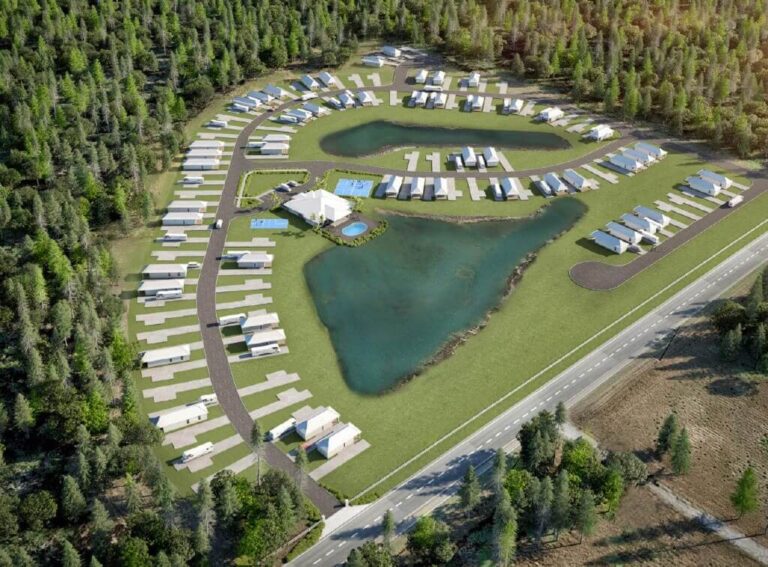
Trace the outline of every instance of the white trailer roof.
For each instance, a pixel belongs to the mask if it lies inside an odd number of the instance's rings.
[[[613,236],[601,231],[597,230],[592,233],[592,237],[596,243],[602,247],[614,252],[620,254],[626,251],[628,247],[627,243]]]
[[[291,136],[287,134],[268,134],[262,137],[262,142],[286,142],[291,140]]]
[[[705,169],[701,169],[698,173],[699,176],[706,180],[715,184],[722,188],[728,189],[731,186],[732,182],[729,178],[723,175],[715,173],[710,170]]]
[[[242,255],[237,258],[237,264],[258,263],[267,263],[273,261],[273,255],[262,252],[249,252]]]
[[[172,263],[170,264],[147,264],[142,271],[143,275],[161,274],[172,273],[181,273],[186,275],[188,267],[186,264],[178,264]]]
[[[266,314],[255,315],[251,315],[240,320],[240,325],[242,329],[246,329],[268,325],[279,324],[279,316],[275,313],[264,313]]]
[[[336,452],[338,448],[342,447],[351,442],[361,435],[361,431],[351,423],[347,424],[339,423],[333,429],[330,433],[317,442],[316,447],[319,452],[326,456],[330,455]]]
[[[189,148],[192,149],[209,149],[207,148],[216,149],[224,149],[224,142],[217,140],[209,140],[199,139],[190,143]]]
[[[163,217],[163,221],[164,225],[167,221],[189,220],[202,221],[203,217],[203,213],[195,212],[168,212]]]
[[[271,343],[276,343],[287,340],[283,329],[271,329],[269,330],[261,331],[253,333],[249,333],[245,338],[246,345],[250,348]]]
[[[206,210],[209,203],[199,200],[174,200],[168,205],[167,209],[171,211],[175,209],[201,209]]]
[[[151,350],[144,352],[141,359],[142,364],[149,364],[175,358],[186,356],[190,356],[191,349],[189,344],[174,346]]]
[[[307,414],[297,418],[296,432],[305,439],[312,437],[315,432],[320,430],[325,426],[339,419],[339,414],[331,407],[324,407],[320,406]]]
[[[185,423],[191,420],[198,420],[201,418],[207,418],[208,414],[208,409],[203,403],[198,403],[185,406],[171,410],[166,413],[161,414],[154,419],[155,426],[162,429],[171,426]]]
[[[150,279],[148,280],[142,280],[138,290],[141,293],[163,291],[178,289],[183,291],[184,283],[184,279]]]
[[[648,218],[659,224],[663,227],[666,227],[670,222],[670,218],[662,213],[656,210],[643,206],[637,206],[634,210],[635,213],[642,217]]]

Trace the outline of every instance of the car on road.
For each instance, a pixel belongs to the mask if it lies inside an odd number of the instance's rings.
[[[222,228],[223,224],[223,220],[221,219],[217,219],[215,222],[215,228],[218,229]]]
[[[199,269],[201,266],[202,265],[198,262],[188,262],[187,264],[187,268],[190,269]]]

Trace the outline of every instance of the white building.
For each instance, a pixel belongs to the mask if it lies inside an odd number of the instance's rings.
[[[301,84],[310,90],[315,90],[319,88],[320,84],[313,78],[309,75],[305,73],[300,79]]]
[[[151,368],[173,364],[190,360],[191,352],[190,345],[183,345],[168,347],[146,351],[142,354],[141,361],[142,367]]]
[[[432,85],[443,85],[445,80],[446,73],[444,71],[440,70],[441,71],[437,71],[432,75],[431,82]]]
[[[606,228],[611,235],[633,245],[639,244],[643,238],[641,234],[632,229],[618,223],[611,221],[606,226]]]
[[[412,105],[417,106],[423,106],[426,104],[428,97],[428,93],[424,91],[413,91],[410,101]]]
[[[706,169],[701,169],[697,174],[702,178],[718,186],[722,189],[729,189],[733,183],[731,179],[725,176],[716,173]]]
[[[597,141],[602,141],[610,138],[614,136],[615,132],[610,126],[603,124],[591,128],[585,136],[585,138]]]
[[[338,87],[338,82],[336,78],[327,71],[323,71],[318,74],[318,79],[327,87]]]
[[[643,142],[639,142],[635,144],[634,148],[639,151],[647,153],[653,156],[657,159],[661,159],[666,156],[668,152],[660,147],[647,143]]]
[[[377,56],[363,56],[362,59],[362,63],[366,66],[372,67],[376,67],[380,68],[384,66],[385,62],[384,58]]]
[[[524,106],[524,102],[523,100],[518,98],[513,100],[510,107],[510,111],[513,112],[518,113],[522,110]]]
[[[492,182],[490,185],[491,192],[494,200],[496,201],[500,201],[504,200],[504,194],[499,183],[497,182]]]
[[[305,122],[314,116],[312,113],[306,110],[298,108],[290,110],[286,112],[287,115],[296,117],[299,122]]]
[[[290,124],[292,125],[297,124],[300,122],[297,117],[286,113],[287,114],[282,114],[277,118],[277,122],[285,124]]]
[[[188,158],[183,161],[182,170],[187,171],[212,170],[217,169],[220,165],[220,160],[217,158]]]
[[[470,87],[478,87],[480,82],[480,73],[478,72],[472,72],[467,79],[467,86]]]
[[[594,180],[586,178],[575,170],[571,169],[566,169],[563,173],[564,180],[578,191],[584,191],[595,188],[596,184]]]
[[[357,98],[362,106],[372,106],[374,101],[372,96],[366,91],[357,91]]]
[[[485,97],[478,95],[470,95],[467,100],[468,110],[473,111],[478,111],[482,110],[485,101]]]
[[[142,271],[142,277],[146,279],[182,279],[186,278],[188,268],[186,264],[148,264]]]
[[[254,109],[262,105],[262,101],[255,99],[245,96],[246,97],[236,97],[233,99],[233,103],[246,107],[248,109]]]
[[[198,200],[173,200],[167,207],[167,212],[197,212],[202,213],[206,212],[207,206],[207,202]]]
[[[240,326],[243,334],[248,334],[276,328],[279,324],[279,316],[275,313],[263,313],[265,314],[253,315],[240,318]]]
[[[299,194],[282,205],[285,209],[303,219],[311,225],[323,225],[326,221],[335,224],[347,218],[352,213],[352,207],[348,201],[327,191],[320,189]]]
[[[269,430],[266,437],[268,441],[274,441],[279,439],[295,429],[296,422],[295,418],[292,417]]]
[[[596,244],[615,253],[620,254],[624,253],[628,248],[628,244],[625,242],[613,236],[599,230],[592,233],[592,237]]]
[[[268,143],[287,143],[291,141],[291,136],[287,134],[271,133],[273,134],[268,134],[262,137],[261,141]]]
[[[218,140],[208,140],[200,139],[194,141],[189,144],[189,149],[216,149],[223,150],[225,146],[223,142]]]
[[[392,46],[383,46],[381,50],[383,54],[388,57],[397,58],[401,57],[402,54],[401,50]]]
[[[208,126],[214,128],[228,128],[228,122],[227,120],[219,119],[213,119],[208,122]]]
[[[272,84],[268,84],[267,86],[262,89],[262,91],[270,96],[274,99],[281,99],[289,94],[285,90]]]
[[[560,119],[564,117],[564,112],[558,107],[549,107],[540,112],[538,116],[539,120],[547,122],[552,122]]]
[[[317,117],[329,114],[331,112],[327,107],[314,103],[307,102],[303,107],[303,109],[311,113]]]
[[[550,172],[544,175],[544,180],[552,191],[554,194],[561,193],[567,193],[568,189],[566,185],[555,172]]]
[[[548,184],[544,179],[539,179],[533,182],[536,187],[537,187],[544,197],[552,197],[554,194],[552,190]]]
[[[203,224],[203,214],[196,212],[169,212],[164,215],[162,219],[162,226],[178,226],[201,225]]]
[[[245,340],[246,344],[249,349],[259,349],[262,347],[268,347],[274,345],[278,347],[286,343],[286,336],[283,329],[278,328],[276,329],[269,329],[246,335]]]
[[[415,77],[415,83],[420,84],[426,84],[428,77],[428,72],[426,69],[422,69],[417,72],[417,73]]]
[[[436,177],[434,180],[434,198],[438,200],[444,200],[448,199],[448,179],[441,177]]]
[[[321,406],[303,415],[293,414],[297,421],[296,426],[296,432],[303,440],[308,440],[330,430],[339,420],[340,416],[333,408]]]
[[[353,445],[361,438],[361,432],[357,427],[352,424],[348,424],[338,423],[326,436],[316,443],[315,447],[326,459],[330,459],[339,453],[344,449]]]
[[[435,95],[433,103],[433,107],[438,108],[444,108],[446,104],[447,100],[447,95],[444,93],[432,93]]]
[[[663,228],[670,224],[671,220],[668,216],[656,210],[643,206],[636,206],[634,212],[639,216],[644,217],[654,222]]]
[[[505,177],[500,180],[501,188],[504,193],[507,200],[519,199],[520,197],[519,189],[510,177]]]
[[[466,167],[475,167],[477,164],[477,158],[475,152],[473,148],[468,146],[462,148],[461,153],[462,161]]]
[[[642,233],[655,234],[658,228],[658,225],[646,218],[627,213],[621,216],[622,222],[630,228]]]
[[[715,197],[721,192],[721,187],[710,180],[695,176],[686,178],[686,183],[694,190],[709,196]]]
[[[403,177],[399,176],[392,175],[385,183],[385,188],[384,193],[386,197],[397,197],[402,186],[403,181]]]
[[[284,155],[288,154],[290,146],[286,143],[278,142],[264,142],[259,148],[260,154],[265,155]]]
[[[483,149],[483,157],[487,166],[490,167],[499,166],[499,158],[497,153],[494,147],[487,147]]]
[[[356,107],[355,99],[354,95],[348,90],[339,95],[339,99],[344,108]]]
[[[613,154],[609,159],[610,163],[617,167],[622,169],[628,172],[635,172],[639,171],[643,169],[643,165],[638,161],[622,154]]]
[[[155,297],[159,294],[164,294],[183,291],[184,283],[184,279],[150,279],[142,281],[138,289],[138,294],[147,297]]]
[[[638,161],[642,164],[646,166],[650,165],[657,160],[656,158],[649,154],[644,152],[632,149],[627,149],[622,152],[622,155],[631,159],[634,159]]]
[[[274,97],[266,92],[258,91],[250,91],[246,96],[251,99],[260,101],[262,104],[266,104],[272,101]]]
[[[335,97],[330,97],[326,102],[331,106],[336,109],[340,109],[344,108],[344,106],[339,99]]]
[[[410,188],[410,196],[412,199],[417,198],[421,199],[423,197],[425,186],[425,178],[421,177],[413,177]]]
[[[223,151],[219,148],[190,148],[185,154],[185,158],[190,159],[221,159],[223,155]]]
[[[151,419],[152,422],[157,428],[166,433],[179,429],[191,424],[201,422],[206,420],[208,416],[208,409],[203,403],[198,403],[185,406],[169,411]]]
[[[271,268],[274,256],[261,251],[255,251],[253,252],[248,252],[238,257],[236,261],[239,269],[252,269]]]

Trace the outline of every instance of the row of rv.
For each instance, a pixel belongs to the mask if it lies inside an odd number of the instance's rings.
[[[474,148],[467,146],[462,148],[460,154],[454,156],[454,162],[457,170],[462,171],[464,167],[475,167],[480,168],[485,166],[490,167],[495,167],[499,165],[499,159],[497,151],[494,147],[485,147],[481,153],[476,153]]]
[[[233,315],[222,316],[219,320],[219,326],[239,325],[250,354],[255,357],[278,353],[281,347],[286,344],[286,336],[284,330],[279,327],[279,316],[275,313],[266,313],[247,316],[244,312]]]
[[[666,156],[668,152],[657,146],[643,142],[637,142],[632,149],[625,149],[621,153],[613,154],[609,159],[610,164],[626,172],[634,173],[644,169]]]
[[[190,145],[187,151],[181,168],[185,171],[214,170],[219,168],[223,156],[224,146],[223,141],[213,140],[195,140]]]
[[[596,188],[596,181],[585,177],[573,169],[565,169],[561,177],[555,172],[546,173],[543,177],[533,182],[543,197],[551,197],[569,192],[569,186],[580,192]]]
[[[258,140],[247,142],[247,150],[256,150],[262,155],[284,155],[288,154],[290,147],[291,136],[287,134],[279,134],[269,134],[264,136]]]
[[[725,176],[716,173],[706,169],[698,171],[696,176],[691,176],[685,179],[688,186],[698,192],[708,196],[715,197],[719,195],[721,191],[729,189],[733,183],[731,179]]]
[[[385,186],[384,193],[385,198],[390,197],[397,198],[403,188],[404,180],[403,176],[397,176],[393,175],[383,182]],[[410,186],[408,194],[411,199],[420,199],[424,196],[426,185],[426,179],[422,177],[413,177]],[[434,180],[434,198],[437,200],[447,200],[449,195],[449,183],[447,178],[437,177]]]
[[[357,107],[358,103],[362,106],[372,106],[374,102],[373,96],[370,92],[361,90],[356,93],[352,93],[350,90],[345,90],[336,97],[330,98],[326,101],[329,105],[338,110]]]
[[[293,432],[306,442],[305,449],[315,449],[326,459],[332,458],[344,449],[357,443],[361,437],[361,431],[351,423],[344,423],[340,421],[340,415],[331,407],[303,408],[294,413],[292,417],[269,431],[266,438],[270,441],[275,441]]]
[[[232,100],[231,109],[240,112],[247,112],[258,109],[263,106],[282,99],[289,94],[286,90],[271,84],[260,90],[253,90],[244,95],[236,97]],[[211,121],[210,125],[227,128],[227,122],[218,120],[220,121]]]
[[[608,223],[605,231],[597,230],[592,233],[592,237],[596,244],[617,254],[621,254],[630,249],[636,249],[642,241],[654,245],[658,245],[660,241],[656,233],[669,225],[671,221],[669,217],[658,211],[644,206],[637,206],[632,213],[623,214],[621,218],[623,225],[613,221]]]

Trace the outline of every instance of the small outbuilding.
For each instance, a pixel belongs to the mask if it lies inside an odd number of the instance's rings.
[[[431,84],[434,85],[443,85],[445,80],[446,74],[444,71],[440,70],[435,72],[434,72],[431,79]]]
[[[352,108],[356,106],[355,97],[349,90],[343,92],[339,95],[339,99],[344,108]]]
[[[239,269],[254,269],[271,268],[274,256],[261,251],[255,251],[253,252],[248,252],[238,257],[236,261]]]
[[[326,71],[323,71],[318,74],[318,79],[327,87],[338,87],[338,81],[333,75]]]
[[[628,243],[602,231],[597,230],[592,233],[592,238],[596,244],[608,250],[617,254],[622,254],[628,250]]]
[[[300,79],[301,84],[310,90],[315,90],[319,88],[320,84],[314,78],[307,74],[304,74]]]
[[[512,178],[508,177],[503,177],[500,181],[501,188],[504,193],[507,200],[520,199],[520,194],[517,185]]]
[[[385,187],[384,194],[387,197],[397,197],[399,193],[402,186],[403,181],[403,177],[399,176],[391,175],[385,183]]]
[[[466,167],[475,167],[477,164],[477,158],[474,149],[471,147],[467,146],[462,148],[461,153],[462,161]]]
[[[152,424],[165,433],[180,429],[189,425],[204,421],[208,418],[208,410],[205,404],[197,403],[171,410],[151,419]]]
[[[499,158],[495,148],[493,147],[486,147],[483,151],[483,157],[487,166],[490,167],[494,167],[499,165]]]
[[[590,129],[584,137],[596,141],[602,141],[610,138],[614,136],[615,132],[611,127],[605,124],[601,124],[594,127]]]
[[[190,345],[187,344],[157,349],[146,351],[142,354],[141,361],[142,366],[146,368],[151,368],[173,364],[188,361],[191,355]]]
[[[418,84],[426,84],[428,77],[428,71],[425,69],[420,69],[415,76],[415,83]]]
[[[361,90],[357,92],[357,98],[359,102],[362,106],[372,106],[374,101],[373,98],[369,92]]]
[[[567,185],[563,182],[557,174],[553,172],[549,172],[544,175],[544,180],[552,191],[552,192],[556,194],[561,193],[567,193],[568,191]]]
[[[328,460],[338,454],[344,449],[353,445],[359,441],[361,437],[361,431],[352,424],[337,423],[329,433],[315,444],[316,450]]]
[[[564,117],[564,112],[558,107],[548,107],[540,112],[538,116],[539,120],[550,123],[560,119]]]
[[[415,198],[420,199],[423,197],[425,186],[425,178],[421,177],[414,177],[411,182],[410,189],[410,195],[411,199]]]
[[[203,224],[203,214],[198,212],[168,212],[163,216],[162,221],[163,226],[178,226],[201,225]]]
[[[470,73],[469,77],[467,79],[467,86],[472,88],[474,87],[475,88],[479,86],[480,80],[480,73],[475,71],[475,72]]]
[[[575,189],[580,192],[595,188],[595,181],[585,177],[573,169],[566,169],[563,173],[563,179]]]
[[[296,432],[302,439],[307,440],[314,438],[332,429],[334,425],[339,422],[340,415],[331,407],[322,407],[322,406],[301,415],[293,414],[297,421],[296,426]]]
[[[447,200],[449,195],[449,190],[448,179],[443,177],[438,177],[434,179],[434,198],[437,200]]]
[[[145,279],[184,279],[187,275],[188,266],[185,264],[148,264],[142,271],[142,277]]]

